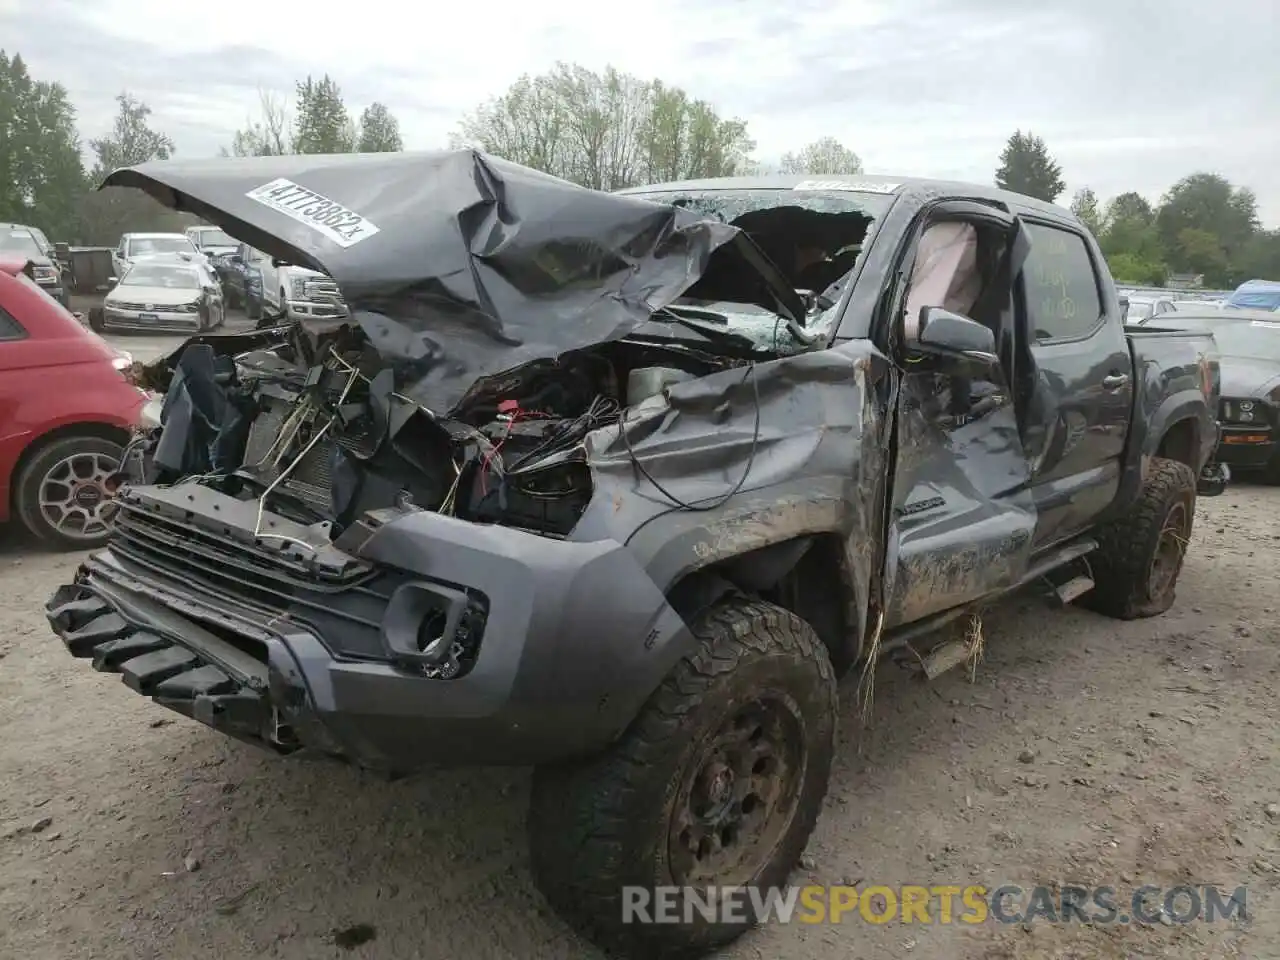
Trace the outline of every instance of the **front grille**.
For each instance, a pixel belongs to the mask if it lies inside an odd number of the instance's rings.
[[[106,305],[108,309],[114,309],[128,311],[144,311],[148,308],[145,304],[128,302],[114,302]]]
[[[341,578],[308,577],[274,556],[180,521],[160,517],[122,501],[118,510],[110,552],[124,572],[172,599],[166,601],[239,647],[249,635],[246,622],[266,632],[284,633],[291,623],[315,636],[333,655],[367,662],[393,659],[382,637],[383,623],[392,595],[416,578],[396,570],[366,568]],[[408,668],[433,679],[451,679],[466,674],[475,663],[490,605],[484,593],[453,585],[441,585],[466,593],[466,613],[458,624],[447,660],[433,666],[407,664]],[[434,621],[424,621],[418,634],[428,642]]]
[[[329,278],[320,280],[307,280],[304,285],[304,291],[308,299],[315,302],[328,303],[338,307],[345,308],[345,304],[343,300],[337,283]]]
[[[381,621],[391,594],[406,578],[395,571],[362,570],[341,579],[323,579],[295,569],[268,553],[255,551],[238,542],[122,503],[117,513],[111,553],[142,578],[162,584],[218,608],[234,607],[238,615],[259,625],[279,628],[282,620],[296,623],[316,634],[334,653],[361,658],[384,658],[380,635]]]

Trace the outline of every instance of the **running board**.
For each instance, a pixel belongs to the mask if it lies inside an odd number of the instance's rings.
[[[1096,583],[1090,576],[1080,575],[1056,587],[1055,595],[1062,606],[1067,606],[1094,588]]]
[[[963,616],[975,613],[994,602],[1043,579],[1097,549],[1097,542],[1091,539],[1073,542],[1034,562],[1023,577],[1014,584],[978,601],[953,608],[896,629],[885,638],[879,649],[880,657],[899,651],[918,638],[933,633]],[[925,656],[921,665],[927,678],[931,680],[967,661],[971,652],[971,644],[956,640],[942,643]],[[1093,578],[1081,575],[1053,589],[1062,604],[1070,603],[1094,587]]]

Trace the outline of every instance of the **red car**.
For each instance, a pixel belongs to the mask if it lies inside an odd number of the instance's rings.
[[[25,259],[0,259],[0,521],[19,519],[36,537],[61,548],[91,548],[106,539],[107,519],[102,508],[110,498],[109,478],[117,468],[134,426],[140,423],[148,395],[125,377],[129,359],[84,326],[24,274]]]

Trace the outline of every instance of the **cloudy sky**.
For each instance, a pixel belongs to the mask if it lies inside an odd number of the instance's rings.
[[[429,4],[287,0],[206,4],[153,0],[0,0],[0,45],[25,57],[37,78],[61,80],[77,105],[83,136],[96,136],[110,127],[114,95],[125,88],[153,106],[155,125],[173,136],[182,155],[214,154],[255,110],[260,86],[291,95],[295,80],[328,71],[354,110],[380,99],[399,117],[409,148],[441,147],[460,116],[526,72],[539,72],[562,60],[660,78],[749,121],[759,160],[769,161],[822,135],[834,136],[860,153],[869,172],[989,181],[1005,138],[1019,126],[1043,136],[1063,168],[1069,191],[1088,185],[1104,198],[1134,188],[1154,200],[1183,174],[1211,170],[1256,190],[1264,224],[1280,227],[1280,4],[1273,0],[1163,0],[1158,4],[1108,0],[648,0],[629,8],[590,0]]]

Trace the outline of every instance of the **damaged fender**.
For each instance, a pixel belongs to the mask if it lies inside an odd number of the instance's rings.
[[[621,424],[587,434],[586,451],[596,493],[565,544],[515,530],[467,524],[431,513],[388,516],[366,539],[340,538],[335,545],[368,560],[385,562],[426,575],[482,583],[498,555],[513,567],[508,582],[538,583],[562,599],[541,609],[559,611],[566,629],[537,629],[536,635],[556,638],[557,650],[541,644],[536,672],[559,697],[572,699],[574,690],[598,690],[598,680],[575,682],[577,672],[626,677],[613,692],[621,723],[699,641],[668,602],[674,586],[698,571],[755,551],[818,534],[835,534],[844,546],[843,573],[849,595],[845,618],[854,652],[867,617],[878,557],[875,548],[885,494],[886,444],[883,389],[890,368],[887,359],[868,341],[849,341],[833,348],[730,369],[675,386],[628,411]],[[566,626],[592,623],[591,655],[583,669],[582,631]],[[502,606],[516,612],[521,591],[513,589]]]

